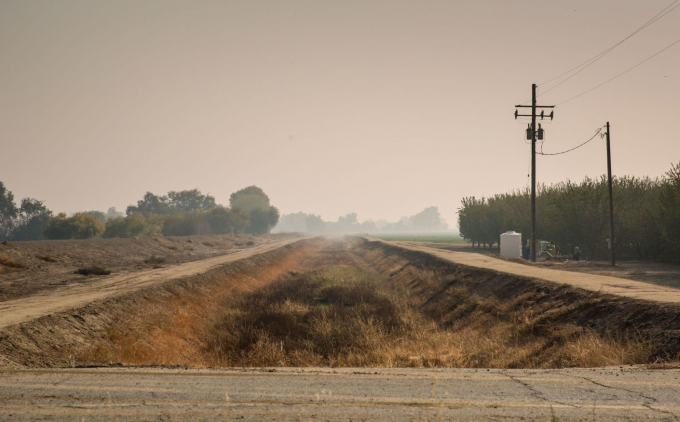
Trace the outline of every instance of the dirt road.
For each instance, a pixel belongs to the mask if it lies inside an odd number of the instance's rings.
[[[389,241],[373,238],[368,238],[372,241],[377,241],[403,248],[427,253],[452,262],[468,266],[487,269],[519,276],[544,280],[562,284],[567,284],[579,288],[642,300],[671,303],[680,303],[680,289],[668,287],[621,278],[532,267],[475,253],[458,252],[430,247],[418,242],[406,241]]]
[[[527,421],[614,420],[679,420],[680,370],[655,371],[624,368],[552,370],[543,371],[515,370],[457,369],[452,370],[359,368],[351,369],[314,368],[300,369],[228,370],[138,369],[114,369],[32,370],[0,370],[0,417],[4,420],[130,420],[343,420],[401,421],[426,420],[523,420]]]
[[[0,328],[28,321],[39,317],[82,306],[92,302],[112,296],[126,294],[159,283],[204,273],[214,267],[269,251],[300,240],[301,238],[276,240],[250,248],[229,254],[159,269],[145,270],[127,274],[115,275],[99,279],[95,279],[85,284],[72,284],[53,290],[45,291],[23,298],[0,302]]]

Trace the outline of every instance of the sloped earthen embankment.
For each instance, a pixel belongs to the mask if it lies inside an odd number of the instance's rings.
[[[389,366],[538,367],[585,366],[677,360],[680,352],[680,306],[635,300],[583,290],[564,285],[463,266],[426,254],[359,238],[337,240],[319,238],[304,240],[214,269],[204,274],[162,284],[0,330],[0,367],[57,367],[81,365],[132,364],[209,366],[301,366],[312,365]],[[360,330],[338,330],[338,326],[355,324]],[[225,330],[242,330],[241,338]],[[385,344],[375,344],[378,335]],[[369,327],[372,331],[361,332],[361,327]],[[329,332],[319,332],[320,325]]]

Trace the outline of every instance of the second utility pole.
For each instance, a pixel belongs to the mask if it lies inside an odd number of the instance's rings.
[[[532,148],[532,162],[531,183],[532,183],[531,196],[531,261],[536,263],[536,239],[535,235],[536,223],[536,152],[535,154],[536,146],[536,91],[537,85],[532,83],[532,138],[531,142]]]
[[[607,156],[608,177],[609,209],[610,237],[609,235],[610,259],[610,265],[615,266],[615,247],[613,207],[612,182],[611,157],[610,146],[610,125],[608,121],[606,124],[606,134]]]
[[[515,111],[515,120],[518,117],[531,117],[532,119],[529,136],[531,138],[532,152],[532,171],[531,210],[531,238],[530,242],[531,256],[531,261],[536,262],[536,192],[536,143],[537,137],[536,122],[536,118],[540,117],[542,121],[544,117],[548,117],[552,120],[555,112],[551,112],[549,116],[545,116],[543,110],[538,117],[536,113],[536,108],[554,108],[554,106],[537,106],[536,101],[537,97],[536,92],[537,85],[532,83],[532,106],[518,105],[515,107],[531,107],[532,111],[531,115],[522,115],[518,114],[518,111]],[[541,139],[543,139],[541,134]]]

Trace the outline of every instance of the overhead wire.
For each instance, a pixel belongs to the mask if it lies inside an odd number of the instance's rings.
[[[648,61],[655,57],[679,43],[680,43],[680,38],[674,42],[658,52],[628,69],[609,79],[579,94],[569,98],[555,105],[560,105],[570,101],[588,93],[614,80],[638,67]]]
[[[602,137],[604,135],[599,133],[604,129],[605,126],[601,126],[603,127],[598,128],[595,133],[591,138],[579,145],[570,149],[556,153],[544,153],[541,147],[541,152],[537,152],[537,154],[547,156],[552,156],[565,154],[569,152],[573,151],[587,144],[597,137],[599,135]]]
[[[538,85],[544,85],[562,77],[572,72],[577,69],[582,68],[572,75],[550,88],[543,92],[543,95],[551,91],[564,83],[580,73],[598,61],[612,51],[617,47],[640,32],[653,24],[680,6],[680,3],[671,8],[675,4],[680,0],[675,0],[632,33],[623,39],[607,49],[583,63],[547,81]]]
[[[680,4],[677,4],[680,0],[673,0],[672,2],[653,17],[632,33],[623,39],[607,49],[586,61],[575,67],[549,80],[537,85],[537,87],[547,84],[568,74],[580,68],[582,68],[572,75],[543,92],[539,94],[537,92],[537,97],[551,91],[561,85],[586,69],[623,43],[643,30],[655,23],[680,6]],[[522,104],[528,104],[531,100],[530,100]]]

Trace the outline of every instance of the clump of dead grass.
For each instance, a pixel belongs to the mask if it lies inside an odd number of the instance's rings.
[[[167,260],[166,257],[153,255],[143,261],[144,263],[153,265],[157,265],[166,263]]]
[[[0,254],[0,265],[10,268],[19,269],[27,268],[25,264],[5,254]]]

